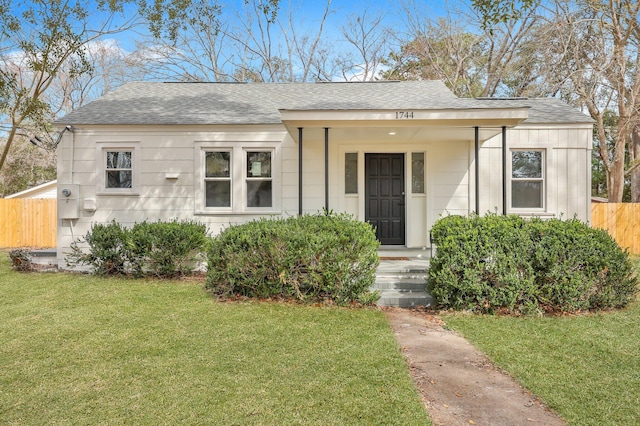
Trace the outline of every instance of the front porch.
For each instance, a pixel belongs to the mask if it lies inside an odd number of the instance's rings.
[[[381,246],[379,250],[380,262],[376,272],[376,280],[371,289],[380,291],[381,295],[378,305],[383,306],[411,307],[424,306],[429,306],[433,303],[431,296],[426,290],[426,279],[431,256],[431,248],[407,248],[403,246]]]

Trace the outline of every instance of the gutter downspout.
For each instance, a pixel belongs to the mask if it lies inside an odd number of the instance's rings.
[[[74,172],[74,160],[75,154],[74,156],[75,148],[75,133],[71,131],[71,146],[70,167],[70,183],[73,184]]]
[[[70,138],[69,177],[69,184],[74,184],[74,175],[75,141],[75,129],[67,126],[61,132],[69,131],[67,132],[72,134]],[[75,241],[75,236],[73,223],[73,219],[56,219],[60,222],[56,225],[61,229],[64,224],[64,221],[67,220],[72,240]],[[58,234],[56,244],[56,260],[59,267],[62,260],[59,258],[61,243],[61,234],[59,231]],[[58,155],[58,161],[63,161],[63,155]],[[65,150],[64,143],[62,146],[57,147],[63,151]],[[58,196],[58,191],[56,191],[56,199]],[[79,193],[78,195],[78,202],[80,202]],[[58,181],[58,186],[60,185],[60,181]],[[56,212],[57,216],[58,212]]]
[[[70,183],[74,185],[74,166],[75,160],[74,162],[75,154],[75,132],[71,131],[71,151],[70,162],[71,160],[70,167]],[[74,230],[73,223],[73,219],[69,219],[69,226],[73,242],[75,240]],[[80,203],[80,198],[78,193],[78,203]]]

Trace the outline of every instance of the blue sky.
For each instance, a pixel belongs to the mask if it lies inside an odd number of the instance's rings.
[[[348,44],[341,35],[342,29],[354,17],[362,16],[365,11],[369,22],[381,15],[383,16],[382,26],[389,28],[394,32],[394,36],[387,36],[386,40],[390,42],[388,49],[395,50],[399,48],[399,39],[407,39],[406,32],[407,10],[413,10],[412,17],[423,16],[423,21],[436,18],[446,13],[447,3],[443,0],[352,0],[330,0],[330,13],[325,23],[321,41],[325,47],[331,49],[332,55],[343,52],[353,51],[354,47]],[[315,38],[325,10],[328,0],[280,0],[278,17],[284,27],[289,26],[289,15],[291,10],[293,15],[293,24],[298,36],[305,35],[311,39]],[[250,7],[245,4],[245,0],[218,0],[222,6],[221,21],[237,28],[241,28],[240,33],[245,33],[237,15],[243,16]],[[144,38],[139,32],[146,33],[145,27],[139,27],[135,33],[126,33],[106,37],[117,40],[119,47],[129,54],[136,49],[136,41],[142,41],[147,47],[156,44],[152,37]],[[280,31],[279,24],[273,24],[273,48],[280,51],[275,56],[286,57],[286,45]],[[225,43],[228,47],[225,54],[227,58],[238,51],[234,44]],[[454,3],[455,7],[468,4],[466,0]],[[135,6],[128,6],[133,13]],[[359,72],[355,71],[351,75],[357,76]],[[247,0],[251,3],[259,0]],[[334,78],[341,79],[339,74]],[[148,53],[140,53],[144,56]]]
[[[330,8],[332,12],[327,19],[324,32],[326,36],[340,31],[341,27],[347,23],[350,17],[360,15],[366,10],[368,15],[372,17],[383,14],[385,24],[396,30],[401,30],[407,18],[402,8],[411,4],[406,0],[358,0],[354,1],[344,0],[331,0]],[[278,16],[281,20],[287,20],[289,11],[293,11],[296,25],[301,25],[309,31],[316,29],[320,22],[326,6],[326,1],[318,0],[281,0]],[[419,8],[425,15],[436,17],[445,13],[447,1],[441,0],[414,0],[412,8]],[[231,0],[227,1],[221,0],[224,16],[228,16],[235,10],[241,10],[245,5],[244,0]],[[124,49],[130,50],[134,48],[130,35],[121,35],[117,37]],[[467,3],[466,0],[461,0],[453,4],[460,4]]]
[[[403,31],[407,18],[403,8],[420,9],[422,15],[432,18],[439,16],[445,13],[447,6],[447,0],[331,0],[331,12],[325,24],[324,38],[335,39],[334,34],[338,35],[342,27],[347,23],[350,17],[361,15],[366,10],[369,17],[375,17],[382,13],[384,17],[384,24],[399,32]],[[291,9],[295,18],[295,25],[300,25],[305,32],[312,33],[316,31],[321,19],[328,0],[280,0],[278,17],[285,22]],[[225,20],[235,16],[235,11],[239,11],[246,7],[245,0],[217,0],[222,6]],[[115,36],[111,36],[119,41],[121,47],[130,52],[135,49],[134,40],[140,38],[140,34],[125,33]],[[17,0],[10,3],[14,13],[29,4],[29,0]],[[89,16],[98,23],[104,19],[104,14],[94,13]],[[135,11],[135,6],[129,5],[127,13],[127,19],[131,17]],[[468,0],[461,0],[450,3],[453,6],[468,4]],[[95,0],[89,0],[89,4],[96,4]],[[138,32],[147,32],[142,28],[138,28]],[[121,17],[120,22],[126,19]],[[74,4],[74,0],[69,3]]]

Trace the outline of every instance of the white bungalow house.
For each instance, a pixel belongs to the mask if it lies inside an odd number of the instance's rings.
[[[589,220],[592,119],[556,99],[458,99],[439,81],[360,83],[265,84],[133,82],[65,116],[57,124],[67,128],[58,151],[58,258],[60,267],[72,241],[87,232],[92,224],[114,220],[126,224],[147,220],[194,219],[207,224],[213,235],[229,225],[267,216],[297,215],[326,209],[348,213],[374,224],[381,244],[411,248],[428,247],[430,226],[442,215],[494,212],[530,216],[560,216]]]

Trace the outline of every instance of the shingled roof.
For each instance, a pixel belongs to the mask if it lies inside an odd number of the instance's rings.
[[[58,124],[83,125],[188,125],[211,124],[272,124],[281,123],[280,110],[333,111],[360,110],[456,110],[530,108],[528,123],[590,123],[590,118],[556,99],[540,99],[496,100],[458,98],[440,81],[385,81],[362,83],[271,83],[267,84],[217,83],[176,83],[136,82],[125,84],[113,92],[86,105],[58,120]]]

